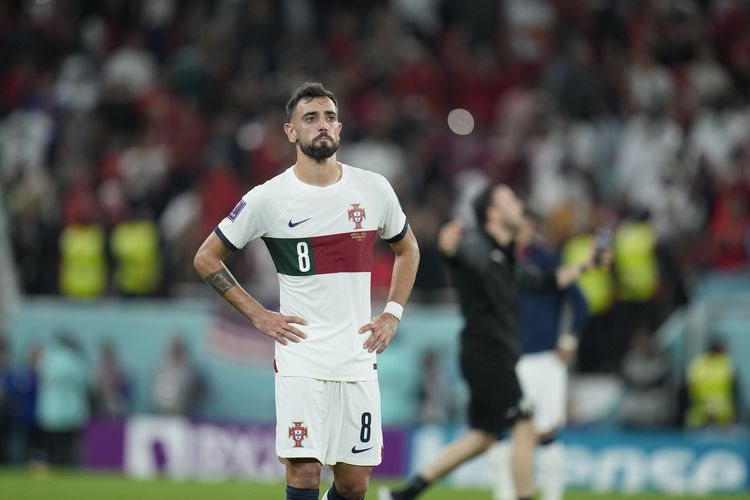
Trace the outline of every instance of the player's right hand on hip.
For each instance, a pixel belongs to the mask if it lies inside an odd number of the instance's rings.
[[[307,321],[300,317],[296,316],[286,316],[274,311],[265,310],[253,322],[254,326],[263,333],[283,345],[287,345],[289,341],[296,343],[305,338],[306,334],[293,325],[308,325]]]

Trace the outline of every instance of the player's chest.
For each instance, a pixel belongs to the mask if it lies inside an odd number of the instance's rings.
[[[380,218],[379,205],[353,193],[336,196],[307,198],[288,205],[277,217],[263,238],[279,273],[292,276],[303,276],[338,273],[370,272],[372,265],[372,251]]]
[[[287,205],[274,216],[274,221],[266,231],[266,236],[281,238],[300,238],[353,232],[377,230],[381,216],[381,208],[375,201],[354,193],[340,193],[336,195],[321,195],[304,197]]]

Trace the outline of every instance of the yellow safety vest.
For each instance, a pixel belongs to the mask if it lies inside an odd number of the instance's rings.
[[[146,295],[154,292],[160,282],[161,268],[159,245],[159,235],[156,225],[150,220],[134,220],[120,223],[113,229],[111,236],[111,249],[115,263],[114,282],[120,292],[135,295]]]
[[[612,276],[609,269],[601,268],[596,268],[587,271],[578,278],[577,283],[588,304],[590,314],[594,315],[601,314],[609,310],[614,301],[614,289]],[[578,235],[567,241],[562,250],[562,260],[565,265],[573,265],[582,264],[587,261],[591,251],[592,239],[591,235]]]
[[[92,298],[101,296],[105,292],[107,281],[107,275],[105,249],[105,237],[104,230],[97,224],[72,224],[63,230],[60,237],[60,261],[59,282],[60,292],[65,296],[73,298]]]
[[[624,224],[617,229],[614,244],[614,265],[617,272],[619,288],[619,298],[624,301],[635,302],[645,302],[651,299],[656,292],[659,284],[659,274],[657,261],[655,253],[655,236],[650,224],[646,222]]]
[[[710,353],[699,356],[691,362],[688,372],[688,391],[690,404],[686,417],[686,422],[689,427],[700,427],[713,423],[723,425],[729,424],[734,420],[735,412],[733,397],[733,379],[734,371],[730,357],[725,354],[715,354]]]

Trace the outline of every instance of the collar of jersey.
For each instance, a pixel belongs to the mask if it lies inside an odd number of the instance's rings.
[[[348,176],[348,168],[349,166],[341,162],[340,163],[342,168],[341,177],[334,183],[327,186],[317,186],[303,182],[297,177],[294,171],[294,165],[290,166],[287,171],[295,183],[308,189],[317,190],[323,190],[333,188],[337,186],[343,185],[346,180]]]

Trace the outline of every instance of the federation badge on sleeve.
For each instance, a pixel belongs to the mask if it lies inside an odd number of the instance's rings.
[[[364,208],[361,208],[359,203],[350,204],[352,208],[348,210],[348,218],[355,223],[354,229],[362,229],[362,222],[365,220],[366,216]]]
[[[293,425],[289,427],[289,436],[294,442],[294,448],[303,447],[302,441],[308,436],[308,428],[301,422],[293,422]]]

